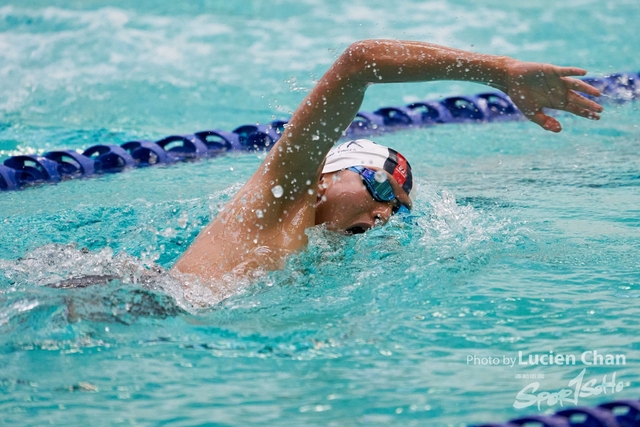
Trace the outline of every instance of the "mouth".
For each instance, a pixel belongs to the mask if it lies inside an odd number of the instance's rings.
[[[363,224],[358,224],[348,228],[345,230],[345,234],[350,235],[358,234],[362,234],[369,230],[371,226]]]
[[[359,234],[363,234],[366,230],[361,227],[351,227],[345,231],[345,234],[350,235]]]

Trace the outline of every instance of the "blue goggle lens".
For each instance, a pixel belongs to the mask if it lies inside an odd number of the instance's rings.
[[[396,196],[390,183],[387,179],[379,183],[375,178],[376,171],[360,166],[348,167],[348,169],[357,173],[362,177],[365,186],[375,201],[384,202],[388,202],[396,200]],[[410,212],[408,208],[398,202],[393,209],[393,213],[408,213]]]

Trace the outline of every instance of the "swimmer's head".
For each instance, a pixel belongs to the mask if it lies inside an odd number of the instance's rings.
[[[341,232],[354,233],[364,232],[376,225],[386,223],[392,214],[402,206],[410,210],[412,205],[410,197],[413,186],[413,180],[411,168],[405,157],[396,151],[365,139],[360,139],[343,143],[333,148],[326,157],[319,184],[316,212],[316,224],[326,224],[328,229]],[[380,201],[370,183],[384,187],[389,183],[395,197],[392,201]],[[372,181],[371,172],[361,171],[360,165],[375,172],[375,182]]]
[[[331,149],[326,157],[322,172],[324,174],[341,170],[353,166],[362,166],[385,170],[391,175],[402,188],[408,196],[410,195],[413,185],[413,180],[411,167],[405,157],[393,149],[380,145],[368,139],[358,139],[343,143]]]

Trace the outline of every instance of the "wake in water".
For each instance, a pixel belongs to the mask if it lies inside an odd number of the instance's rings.
[[[124,290],[141,295],[165,295],[161,298],[180,308],[169,310],[175,313],[183,311],[191,311],[212,306],[229,297],[248,284],[250,279],[239,280],[231,277],[224,283],[216,283],[216,293],[210,287],[191,278],[173,273],[150,261],[144,261],[123,252],[114,255],[113,250],[108,248],[92,252],[85,248],[79,249],[73,245],[59,245],[53,244],[38,248],[15,261],[0,260],[0,284],[5,289],[26,289],[32,286],[69,291],[90,288],[95,288],[97,292]],[[165,317],[163,310],[150,310],[146,315]]]
[[[15,322],[22,314],[37,310],[48,312],[47,317],[63,317],[63,323],[72,323],[85,319],[101,322],[116,322],[130,324],[142,316],[165,318],[183,313],[184,309],[180,303],[179,294],[167,292],[175,287],[171,282],[171,278],[160,266],[146,264],[124,252],[114,256],[110,247],[94,252],[69,245],[47,245],[36,249],[15,261],[0,260],[0,297],[2,301],[0,309],[0,326]],[[59,312],[60,307],[64,307],[63,312]]]
[[[470,204],[460,206],[450,192],[421,183],[419,199],[414,213],[408,218],[395,217],[384,227],[373,229],[363,235],[347,237],[316,227],[308,230],[309,247],[300,254],[290,257],[285,270],[272,274],[261,270],[249,277],[232,275],[211,286],[189,277],[178,275],[148,260],[142,260],[123,252],[116,253],[110,248],[92,251],[71,245],[47,245],[36,249],[16,260],[0,260],[0,294],[3,301],[0,307],[0,325],[10,323],[12,318],[46,305],[64,307],[66,321],[71,323],[82,319],[131,323],[140,317],[163,318],[210,308],[231,297],[251,289],[251,285],[269,287],[277,283],[307,283],[310,274],[336,275],[337,283],[347,286],[359,277],[376,269],[385,270],[397,266],[400,272],[412,272],[419,275],[426,270],[433,272],[452,260],[468,267],[497,249],[492,244],[507,245],[522,238],[522,230],[515,230],[509,219],[495,219],[490,209],[476,209]],[[407,259],[407,247],[411,247],[413,262]]]

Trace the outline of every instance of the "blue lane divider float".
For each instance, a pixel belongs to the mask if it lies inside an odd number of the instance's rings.
[[[601,404],[595,408],[585,407],[578,407],[561,410],[552,415],[533,415],[510,420],[505,423],[492,423],[473,426],[476,427],[510,427],[525,426],[548,427],[640,427],[640,401],[632,400],[619,400]]]
[[[231,132],[220,130],[207,130],[188,135],[172,135],[155,142],[143,140],[127,142],[119,146],[110,144],[97,145],[87,148],[81,155],[73,150],[50,151],[42,156],[33,155],[9,157],[0,168],[0,191],[14,190],[37,184],[118,172],[135,167],[144,167],[192,160],[205,157],[213,157],[229,151],[268,150],[279,140],[287,124],[287,120],[277,120],[267,124],[251,124],[239,126]],[[451,123],[472,123],[523,120],[524,116],[507,96],[500,92],[488,92],[470,96],[454,96],[439,101],[431,100],[417,102],[404,106],[394,106],[381,108],[373,112],[360,111],[343,135],[347,138],[355,138],[412,128]],[[640,73],[619,73],[602,78],[584,78],[586,82],[600,89],[603,95],[600,101],[610,99],[616,102],[625,102],[640,98]]]
[[[95,145],[85,150],[82,155],[89,159],[93,160],[93,166],[95,171],[103,173],[112,172],[119,172],[128,167],[132,167],[135,165],[135,161],[127,151],[120,146],[109,144],[107,145]]]
[[[15,156],[6,160],[3,165],[14,170],[13,176],[15,180],[11,186],[18,187],[31,184],[36,184],[44,182],[57,182],[62,179],[58,171],[58,163],[43,156],[31,155]]]
[[[123,144],[121,146],[133,159],[137,167],[152,166],[156,164],[164,164],[176,162],[176,157],[159,145],[150,141],[131,141]]]
[[[72,150],[63,150],[61,151],[53,151],[44,154],[44,157],[56,162],[59,175],[63,177],[90,176],[94,174],[95,170],[94,165],[95,161],[88,157],[80,154]]]

